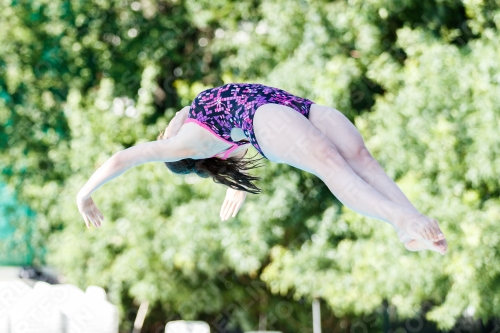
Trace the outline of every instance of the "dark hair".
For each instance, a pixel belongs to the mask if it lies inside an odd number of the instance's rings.
[[[263,166],[257,162],[263,158],[254,160],[253,158],[239,158],[231,157],[224,160],[214,157],[205,159],[194,159],[188,158],[173,162],[164,162],[168,169],[177,174],[187,174],[194,173],[203,178],[212,177],[213,181],[231,188],[237,190],[245,191],[250,193],[257,194],[261,193],[261,189],[252,182],[260,180],[260,177],[252,176],[243,172]],[[162,139],[163,132],[161,132],[157,139]]]

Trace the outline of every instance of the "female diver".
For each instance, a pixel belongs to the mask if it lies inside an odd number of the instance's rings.
[[[444,255],[447,250],[447,244],[436,220],[425,216],[416,209],[368,151],[360,134],[351,122],[340,112],[333,108],[316,104],[309,100],[295,96],[283,90],[259,84],[241,84],[233,83],[202,91],[189,106],[179,111],[156,141],[140,144],[114,154],[93,174],[77,195],[78,208],[87,226],[100,227],[103,216],[92,200],[91,194],[102,185],[133,167],[148,162],[164,162],[171,171],[181,174],[195,173],[202,177],[212,177],[215,182],[226,185],[228,189],[220,214],[222,221],[235,216],[245,200],[246,192],[259,193],[259,189],[252,182],[259,178],[246,174],[248,170],[256,167],[255,161],[243,159],[249,145],[253,145],[263,157],[277,163],[285,163],[318,176],[341,202],[358,213],[388,222],[394,227],[401,242],[411,251],[432,250]]]

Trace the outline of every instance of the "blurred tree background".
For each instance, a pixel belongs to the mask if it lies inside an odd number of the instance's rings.
[[[129,332],[139,303],[148,299],[152,306],[143,332],[157,332],[168,319],[200,319],[209,322],[215,332],[262,327],[287,332],[310,332],[312,299],[323,301],[323,329],[334,332],[387,330],[388,322],[406,321],[406,332],[428,331],[427,320],[440,330],[473,330],[469,324],[479,319],[484,325],[500,313],[500,237],[497,226],[500,209],[500,139],[498,135],[500,107],[500,2],[496,0],[364,0],[333,1],[319,0],[164,0],[117,1],[0,0],[0,164],[3,183],[0,228],[0,260],[5,264],[53,265],[65,276],[66,281],[84,287],[92,283],[105,287],[112,302],[119,305],[123,332]],[[238,217],[221,223],[218,214],[226,192],[222,186],[191,176],[174,176],[160,163],[139,166],[101,188],[92,197],[105,216],[104,228],[87,230],[74,202],[77,193],[94,171],[115,152],[155,138],[178,109],[189,104],[199,91],[230,82],[260,82],[341,110],[360,129],[371,152],[422,213],[439,219],[450,246],[448,254],[406,252],[390,226],[343,208],[317,177],[283,165],[267,163],[257,171],[264,194],[249,196]]]

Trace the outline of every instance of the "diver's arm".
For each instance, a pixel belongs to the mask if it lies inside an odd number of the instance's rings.
[[[111,157],[102,165],[97,169],[86,183],[80,190],[77,197],[82,198],[89,198],[93,192],[106,183],[124,173],[128,168],[125,168],[120,165],[117,156],[118,152]]]
[[[157,161],[164,162],[175,161],[196,156],[195,149],[183,144],[184,139],[177,136],[168,139],[149,142],[137,145],[121,151],[115,154],[106,161],[91,177],[78,193],[78,196],[82,198],[89,198],[93,192],[106,183],[124,173],[129,169],[144,163]]]
[[[226,192],[226,196],[220,211],[220,217],[222,221],[227,220],[231,217],[235,217],[239,210],[243,204],[246,198],[247,192],[233,189],[229,187]],[[242,158],[247,154],[248,149],[247,149],[235,154],[235,158]],[[248,174],[247,170],[241,170],[242,173]]]

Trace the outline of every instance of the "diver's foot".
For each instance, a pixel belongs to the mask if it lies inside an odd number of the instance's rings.
[[[438,242],[445,239],[445,237],[439,226],[437,220],[428,217],[422,214],[415,212],[408,212],[399,218],[398,223],[394,224],[396,231],[401,242],[406,243],[412,239],[419,240],[417,241],[426,240],[432,242]]]
[[[448,247],[446,239],[439,240],[438,242],[434,242],[425,240],[418,240],[412,239],[404,244],[406,249],[410,251],[414,251],[429,250],[437,252],[443,255],[447,252]]]

